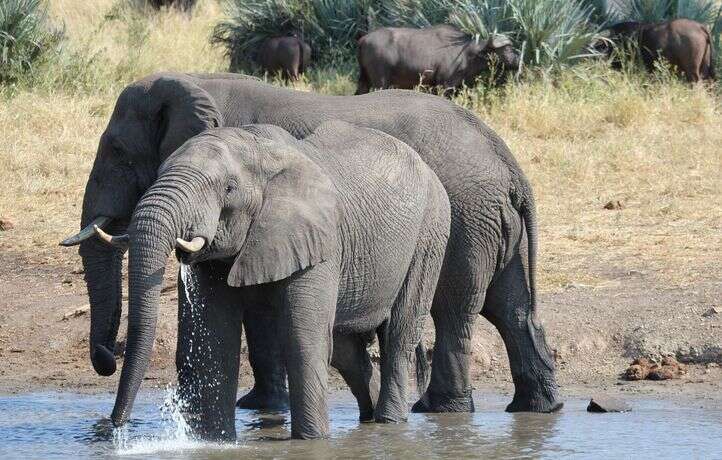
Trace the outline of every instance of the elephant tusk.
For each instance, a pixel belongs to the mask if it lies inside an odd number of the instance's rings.
[[[94,226],[94,230],[97,235],[101,240],[110,245],[119,248],[123,249],[127,249],[129,245],[130,238],[127,234],[116,236],[111,235],[102,230],[98,225]]]
[[[205,238],[201,237],[195,237],[189,242],[181,238],[176,239],[177,244],[176,246],[183,251],[189,253],[194,253],[199,251],[205,246],[206,242]]]
[[[109,217],[104,216],[100,216],[95,219],[88,225],[75,235],[67,238],[60,243],[61,246],[65,246],[67,247],[77,245],[86,240],[94,236],[95,236],[95,227],[103,227],[107,225],[112,219]]]

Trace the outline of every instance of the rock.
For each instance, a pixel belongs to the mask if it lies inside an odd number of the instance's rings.
[[[631,407],[623,401],[614,398],[602,397],[593,397],[590,402],[587,408],[588,412],[598,413],[627,412],[631,411]]]
[[[604,205],[604,209],[611,210],[618,210],[623,209],[624,206],[622,201],[618,200],[611,200]]]
[[[9,220],[10,219],[0,217],[0,231],[6,231],[10,230],[14,228],[14,223]]]
[[[647,378],[650,380],[657,381],[665,380],[674,379],[678,377],[677,372],[676,374],[673,367],[667,366],[662,367],[657,367],[650,371]]]
[[[646,379],[649,373],[649,367],[641,366],[637,364],[633,364],[627,368],[624,374],[624,378],[631,381],[642,380]]]
[[[716,308],[714,306],[703,313],[702,316],[708,318],[708,317],[712,317],[717,315],[721,312]]]

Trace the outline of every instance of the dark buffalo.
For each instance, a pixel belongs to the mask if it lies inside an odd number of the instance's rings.
[[[656,60],[663,58],[673,66],[691,82],[714,79],[713,52],[710,33],[706,26],[695,21],[687,19],[675,19],[675,20],[656,23],[625,22],[617,24],[609,28],[609,39],[619,47],[623,47],[631,44],[638,45],[644,64],[648,71],[653,71]],[[603,47],[602,50],[611,55],[612,47]],[[612,65],[616,68],[620,67],[619,61],[615,61]]]
[[[420,84],[428,86],[440,86],[446,89],[458,88],[464,83],[470,85],[484,71],[496,64],[502,69],[515,70],[519,65],[519,57],[508,38],[498,35],[483,41],[477,40],[448,24],[425,29],[401,28],[380,28],[359,39],[358,56],[360,71],[357,94],[367,93],[372,88],[384,89],[391,88],[411,89]]]
[[[281,37],[273,37],[266,40],[259,51],[258,58],[258,62],[264,70],[272,74],[280,72],[285,77],[296,81],[309,64],[311,57],[311,47],[301,39],[296,36],[283,36]]]
[[[149,0],[149,4],[155,9],[159,9],[163,7],[174,7],[179,9],[183,11],[191,11],[197,2],[197,0]]]

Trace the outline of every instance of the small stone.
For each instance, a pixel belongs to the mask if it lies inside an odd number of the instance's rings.
[[[83,274],[85,273],[83,267],[77,267],[71,271],[71,274],[77,275],[79,274]]]
[[[623,209],[624,205],[622,201],[618,200],[611,200],[604,205],[604,209],[611,210],[618,210]]]
[[[703,317],[710,317],[718,315],[720,312],[717,308],[713,307],[709,309],[702,314]]]
[[[10,230],[14,228],[14,223],[8,219],[0,217],[0,231],[6,231]]]
[[[84,315],[89,312],[90,308],[89,304],[84,306],[80,307],[73,310],[63,315],[62,320],[66,321],[72,318],[78,317]]]
[[[600,413],[623,412],[628,412],[632,410],[630,406],[623,401],[614,398],[602,397],[593,397],[590,402],[587,408],[587,412]]]

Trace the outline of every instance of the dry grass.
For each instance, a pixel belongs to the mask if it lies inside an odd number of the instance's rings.
[[[668,79],[657,81],[592,68],[571,72],[553,82],[543,78],[510,86],[503,92],[472,91],[461,101],[476,110],[509,144],[533,183],[540,212],[542,289],[551,290],[574,284],[606,285],[630,270],[651,274],[666,283],[683,286],[699,280],[719,279],[719,262],[722,258],[722,118],[718,98],[712,90],[694,89]],[[207,0],[191,19],[174,12],[140,16],[108,0],[89,3],[79,0],[52,1],[52,13],[64,20],[72,49],[93,57],[88,73],[97,86],[54,87],[54,80],[31,89],[0,90],[0,217],[8,218],[17,225],[13,231],[0,232],[0,251],[12,250],[50,259],[74,257],[74,251],[57,248],[57,241],[77,228],[83,189],[95,152],[97,143],[121,86],[140,76],[158,70],[215,71],[227,68],[221,52],[207,45],[208,34],[222,12],[216,2]],[[297,87],[334,94],[353,92],[355,84],[349,70],[316,71]],[[605,202],[621,200],[622,210],[604,210]]]

